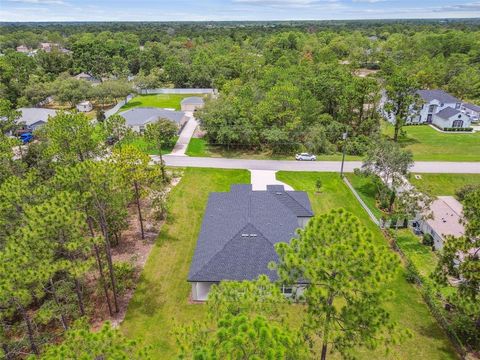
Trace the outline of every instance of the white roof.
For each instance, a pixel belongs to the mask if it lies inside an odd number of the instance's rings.
[[[430,209],[434,219],[428,219],[427,222],[434,231],[441,236],[445,236],[449,235],[459,237],[465,233],[464,225],[460,223],[463,211],[463,205],[451,196],[441,196],[431,203]]]
[[[47,122],[50,115],[51,116],[55,116],[57,112],[56,110],[41,108],[22,108],[18,109],[23,115],[16,121],[19,123],[24,123],[28,126],[32,125],[40,121]]]
[[[91,104],[91,102],[87,100],[85,101],[83,101],[78,104],[80,106],[87,106]]]

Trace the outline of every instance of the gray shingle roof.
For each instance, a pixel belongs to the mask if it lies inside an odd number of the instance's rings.
[[[298,217],[309,217],[313,216],[306,192],[285,191],[283,186],[269,186],[266,191],[252,191],[251,185],[233,185],[230,192],[214,192],[210,194],[195,252],[193,257],[188,280],[193,281],[211,281],[256,279],[260,274],[267,274],[272,280],[276,280],[276,273],[268,269],[269,262],[279,260],[273,245],[279,242],[288,242],[296,235],[296,231],[299,227]]]
[[[181,105],[188,105],[186,104],[195,105],[203,105],[204,103],[204,99],[201,97],[187,97],[183,99],[182,98]]]
[[[474,104],[468,103],[464,103],[463,105],[464,107],[474,111],[476,112],[480,112],[480,106]]]
[[[442,118],[447,120],[453,116],[460,114],[461,114],[461,112],[451,107],[447,107],[436,113],[436,116],[438,116]]]
[[[38,122],[42,122],[47,123],[49,116],[55,116],[57,112],[56,110],[41,108],[22,108],[18,109],[21,113],[21,117],[16,121],[19,123],[25,123],[28,127]]]
[[[164,118],[180,124],[185,115],[185,113],[181,111],[176,111],[163,109],[159,108],[149,107],[137,107],[123,112],[119,114],[126,119],[126,126],[136,126],[145,125],[149,123],[157,121],[160,118]]]
[[[460,100],[446,92],[442,90],[418,90],[417,93],[421,98],[427,102],[429,102],[435,99],[441,102],[442,103],[458,103],[461,101]]]

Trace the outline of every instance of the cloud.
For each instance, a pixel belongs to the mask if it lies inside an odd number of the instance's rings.
[[[250,5],[264,7],[271,7],[294,8],[307,8],[316,6],[321,5],[337,3],[339,0],[233,0],[233,3],[244,5]]]
[[[480,11],[480,2],[472,2],[470,3],[459,4],[449,5],[445,6],[434,9],[435,12],[443,12],[458,11],[463,12]]]
[[[7,0],[10,2],[26,4],[46,5],[62,5],[66,3],[62,0]]]

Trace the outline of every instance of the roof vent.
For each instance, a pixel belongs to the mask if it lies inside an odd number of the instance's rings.
[[[243,237],[249,237],[249,234],[244,233],[240,235]]]
[[[251,234],[248,236],[253,237],[257,237],[257,234]]]
[[[282,195],[284,193],[280,192],[276,192],[277,195]]]

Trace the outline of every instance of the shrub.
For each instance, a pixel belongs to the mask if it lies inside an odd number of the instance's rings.
[[[431,234],[427,233],[426,232],[423,236],[422,241],[423,244],[427,246],[433,246],[434,242],[433,236]]]
[[[410,262],[409,261],[406,267],[405,277],[408,282],[411,283],[416,283],[419,276],[418,272],[415,266]]]
[[[455,194],[457,198],[459,201],[463,201],[467,195],[479,189],[480,189],[480,184],[467,184],[456,191]]]
[[[114,265],[114,271],[116,276],[117,282],[117,287],[120,294],[125,292],[125,291],[134,287],[134,282],[135,268],[131,263],[127,262],[116,262],[112,265]]]

